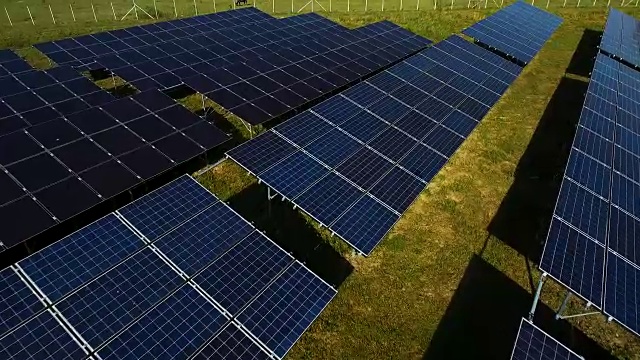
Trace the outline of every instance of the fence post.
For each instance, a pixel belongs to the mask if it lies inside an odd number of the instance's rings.
[[[216,6],[216,2],[217,1],[213,0],[213,5],[214,13],[218,12],[217,11]]]
[[[113,17],[114,15],[114,20],[117,20],[117,18],[114,7],[112,1],[110,4],[112,9]],[[156,11],[156,18],[157,16],[157,9]]]
[[[74,14],[74,12],[71,4],[69,4],[70,9],[72,16],[74,22],[76,22],[75,12]]]
[[[153,1],[153,2],[155,13],[156,20],[157,19],[159,19],[157,7],[157,3],[156,0]],[[113,9],[113,5],[112,3],[112,7]]]
[[[332,2],[333,1],[329,0],[329,12],[332,12]]]
[[[454,0],[452,0],[451,3],[450,10],[453,10],[454,4]]]
[[[91,3],[91,6],[95,22],[97,22],[97,17],[95,11],[95,9],[93,3]]]
[[[272,13],[275,13],[275,0],[272,0]]]
[[[420,2],[420,0],[417,0],[417,3],[416,10],[419,10]]]
[[[178,15],[177,13],[177,9],[176,5],[175,0],[173,0],[174,10],[175,17],[176,19]]]
[[[488,4],[488,0],[485,0],[485,4],[484,8],[486,9]]]
[[[350,0],[347,0],[347,12],[350,12]]]
[[[291,0],[291,13],[294,13],[294,0]]]
[[[368,9],[368,0],[365,0],[365,13]]]
[[[7,16],[8,20],[10,24],[10,26],[13,26],[12,22],[7,9],[5,5],[5,12]]]
[[[29,8],[30,7],[26,6],[27,9],[31,20],[32,24],[35,25],[35,23]]]
[[[381,11],[384,12],[384,0],[382,0],[381,7]]]
[[[578,0],[576,7],[579,7],[580,5],[580,0]]]
[[[196,1],[196,0],[193,1],[195,12],[196,17],[198,14],[197,6]]]
[[[549,8],[550,0],[547,0],[546,9],[548,9]]]
[[[436,10],[437,8],[437,0],[434,0],[434,8],[432,9]]]
[[[398,10],[402,10],[403,6],[403,0],[400,0],[400,9]]]
[[[55,18],[53,13],[52,10],[51,5],[48,5],[49,7],[50,12],[54,26],[56,23]]]

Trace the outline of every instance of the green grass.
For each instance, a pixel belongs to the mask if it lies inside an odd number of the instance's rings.
[[[529,65],[442,171],[435,178],[369,258],[356,257],[345,244],[285,202],[276,199],[267,202],[265,187],[228,160],[197,178],[285,248],[330,282],[339,285],[338,295],[290,352],[287,359],[491,359],[508,358],[520,317],[525,316],[532,301],[530,271],[535,285],[539,276],[536,265],[524,256],[529,248],[537,248],[544,239],[577,116],[586,84],[583,70],[588,59],[581,51],[592,50],[597,41],[592,38],[585,47],[584,36],[593,36],[604,24],[605,12],[602,8],[554,9],[565,21],[536,59]],[[640,359],[640,341],[619,325],[607,323],[601,315],[571,319],[578,332],[568,328],[566,322],[550,320],[551,308],[557,308],[562,298],[562,287],[549,280],[544,289],[536,320],[572,347],[604,349],[599,359],[608,354],[620,359]],[[457,11],[355,12],[335,12],[325,15],[348,26],[357,26],[385,18],[434,40],[441,39],[484,17],[488,11],[461,10]],[[64,20],[64,26],[54,26],[43,21],[36,27],[24,24],[2,27],[0,46],[23,47],[33,42],[130,25],[135,21],[86,20],[86,8],[80,21]],[[228,116],[223,120],[239,142],[249,136],[235,118]],[[201,106],[196,96],[184,99],[182,103],[193,110]],[[574,299],[570,304],[569,312],[578,313],[585,304]],[[163,0],[161,13],[171,17],[170,6]],[[32,50],[20,49],[21,53],[42,62]],[[2,0],[16,9],[30,1],[18,3]],[[189,8],[183,3],[179,14],[189,14]],[[258,2],[262,8],[268,8],[269,2]],[[46,14],[39,13],[38,19],[46,19]],[[118,1],[120,10],[127,2]],[[208,102],[208,107],[223,111]],[[291,9],[282,7],[282,15]]]

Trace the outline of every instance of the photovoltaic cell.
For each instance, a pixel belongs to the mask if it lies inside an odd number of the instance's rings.
[[[547,334],[527,320],[523,318],[521,322],[517,337],[515,343],[511,358],[513,360],[582,360],[583,358],[575,353],[552,337]]]
[[[237,320],[280,358],[284,356],[335,295],[337,292],[297,262],[294,262],[250,304],[238,315]]]
[[[35,295],[10,267],[0,271],[0,335],[15,327],[37,312],[44,308],[42,304]]]
[[[35,253],[18,263],[27,275],[31,278],[50,300],[54,301],[58,300],[73,290],[79,287],[113,266],[139,249],[143,246],[142,241],[115,216],[111,214]]]
[[[231,324],[226,327],[199,352],[195,355],[194,359],[203,360],[207,359],[252,360],[267,360],[272,358],[235,325]]]

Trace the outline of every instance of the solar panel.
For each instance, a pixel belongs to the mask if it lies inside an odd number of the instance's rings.
[[[600,44],[600,51],[623,61],[635,67],[640,66],[640,45],[637,40],[638,22],[635,18],[616,9],[610,8],[607,20]]]
[[[219,39],[231,39],[237,37],[235,26],[244,26],[255,23],[269,21],[276,21],[271,16],[254,8],[248,8],[169,21],[86,35],[37,44],[34,46],[59,65],[66,65],[76,67],[83,70],[97,68],[94,62],[97,57],[122,52],[136,50],[146,54],[155,47],[166,50],[173,48],[182,49],[191,45],[200,43],[207,44],[210,37],[215,37]],[[243,33],[255,31],[249,27],[245,27]]]
[[[433,177],[444,165],[520,72],[520,67],[457,36],[452,36],[436,45],[294,117],[250,141],[230,150],[227,155],[285,198],[289,199],[308,214],[364,254],[369,254]],[[474,74],[472,79],[465,74]]]
[[[463,30],[463,34],[470,36],[477,41],[508,55],[525,64],[529,63],[562,22],[561,18],[522,1],[518,1],[502,9],[490,16]]]
[[[4,50],[0,50],[0,79],[5,76],[12,74],[14,74],[31,71],[33,69],[31,65],[19,56],[12,51],[7,49],[2,49]]]
[[[512,354],[511,359],[514,360],[581,360],[583,358],[544,332],[526,319],[522,319]]]
[[[5,214],[12,227],[0,234],[0,240],[6,248],[13,246],[104,201],[208,151],[228,140],[229,136],[158,91],[153,90],[110,102],[100,107],[92,107],[63,117],[59,112],[56,118],[0,137],[0,164],[5,172],[0,177],[9,190],[0,207],[0,214]],[[21,216],[33,217],[33,224],[20,220]]]
[[[299,338],[337,293],[328,285],[298,262],[294,262],[250,304],[237,316],[237,321],[254,335],[280,358],[284,357]]]
[[[55,357],[91,356],[104,358],[155,357],[185,358],[217,355],[221,358],[269,358],[290,348],[333,297],[336,291],[253,227],[189,176],[183,176],[117,211],[0,272],[0,352],[8,359],[42,358],[41,349]],[[262,312],[269,312],[269,328],[242,329],[236,314],[249,319],[260,319]],[[272,332],[275,340],[266,344],[261,341]],[[43,340],[47,345],[34,345]]]
[[[638,208],[635,198],[640,188],[632,169],[638,168],[640,161],[636,151],[640,143],[630,121],[637,121],[636,113],[628,112],[623,108],[634,108],[628,104],[637,102],[620,91],[623,79],[632,79],[639,74],[622,64],[602,54],[598,54],[566,170],[540,265],[541,269],[602,311],[635,333],[640,333],[640,323],[636,320],[640,311],[635,304],[639,296],[637,282],[639,270],[635,251],[636,245],[635,229],[640,227]]]

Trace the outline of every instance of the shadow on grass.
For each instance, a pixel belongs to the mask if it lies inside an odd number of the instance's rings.
[[[561,80],[540,121],[525,152],[517,165],[512,185],[487,229],[490,234],[510,246],[533,262],[538,263],[559,190],[563,173],[566,165],[577,122],[580,114],[587,88],[587,82],[566,77]]]
[[[343,283],[353,270],[352,265],[324,239],[318,232],[302,215],[298,210],[294,210],[291,203],[287,201],[281,201],[279,197],[268,201],[266,187],[255,183],[229,199],[228,203],[232,208],[275,242],[327,282],[337,288]]]
[[[475,254],[470,262],[445,314],[441,320],[424,356],[423,360],[458,359],[509,359],[514,345],[521,318],[527,314],[532,302],[531,294],[479,256]],[[539,302],[534,322],[537,326],[559,341],[587,359],[595,359],[606,360],[615,358],[583,333],[564,320],[555,320],[555,311]]]
[[[585,29],[568,67],[566,70],[567,73],[586,77],[590,77],[595,62],[595,58],[598,52],[598,47],[601,40],[602,33],[603,32],[589,29]]]

